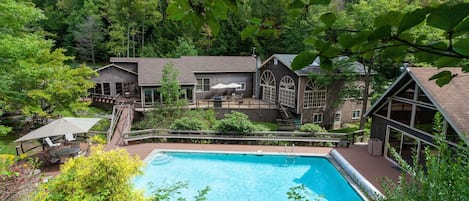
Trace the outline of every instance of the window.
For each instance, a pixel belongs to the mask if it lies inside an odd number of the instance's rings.
[[[313,115],[313,119],[312,123],[322,123],[323,119],[323,113],[314,113]]]
[[[197,78],[197,82],[196,91],[198,92],[209,91],[210,89],[210,82],[208,78],[199,78],[198,80]]]
[[[304,108],[314,108],[325,107],[326,103],[326,87],[322,85],[317,84],[311,81],[309,81],[305,87],[304,102]]]
[[[360,119],[361,115],[361,110],[352,110],[352,119],[357,120],[355,119]]]
[[[295,84],[292,78],[288,76],[284,76],[281,80],[280,82],[279,95],[279,103],[286,106],[293,108],[295,107]]]
[[[244,82],[240,82],[236,83],[241,85],[242,86],[234,89],[237,91],[242,91],[246,90],[246,83]]]
[[[335,112],[335,122],[340,122],[341,120],[341,112],[337,112],[336,114]]]
[[[268,70],[267,70],[263,72],[261,76],[261,80],[260,84],[262,92],[262,100],[265,101],[272,103],[275,103],[276,95],[276,85],[275,78],[272,72]]]
[[[110,83],[103,83],[103,94],[106,95],[111,95]]]
[[[119,95],[123,95],[123,84],[121,82],[117,82],[115,83],[116,85],[115,84],[116,92],[116,97],[119,93]]]

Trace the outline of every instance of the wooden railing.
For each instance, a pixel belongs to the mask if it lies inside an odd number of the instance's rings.
[[[308,132],[298,132],[276,131],[258,131],[244,134],[230,133],[222,133],[217,131],[207,130],[200,131],[186,130],[153,129],[148,129],[146,130],[132,131],[124,133],[123,142],[126,144],[131,141],[150,139],[179,139],[202,140],[231,141],[269,141],[298,142],[321,143],[331,143],[337,146],[341,144],[348,146],[354,143],[355,136],[363,132],[362,130],[349,133],[334,133],[318,132],[314,133]]]

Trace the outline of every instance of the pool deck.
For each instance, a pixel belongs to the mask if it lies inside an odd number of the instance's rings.
[[[336,149],[355,169],[380,191],[383,192],[382,187],[382,182],[385,177],[395,181],[397,181],[399,176],[401,175],[401,171],[393,164],[381,156],[373,156],[367,153],[367,145],[352,145],[348,148],[315,147],[308,147],[296,146],[295,149],[296,154],[304,153],[310,155],[327,155],[332,149]],[[132,155],[136,155],[143,160],[155,149],[174,150],[187,150],[210,151],[244,152],[260,152],[258,151],[273,153],[285,154],[285,147],[283,146],[238,145],[226,144],[200,144],[178,143],[144,143],[140,144],[137,144],[125,146],[114,146],[107,148],[117,148],[117,147],[125,149]],[[53,176],[57,175],[59,172],[59,165],[55,165],[42,170],[46,175]],[[292,147],[288,146],[286,151],[290,153],[292,151]]]

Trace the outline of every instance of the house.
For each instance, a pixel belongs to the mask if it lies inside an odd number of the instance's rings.
[[[259,98],[267,102],[278,104],[287,112],[295,117],[297,122],[306,123],[313,123],[320,124],[327,128],[333,127],[338,128],[345,123],[350,123],[359,122],[362,112],[362,98],[344,98],[340,96],[345,87],[350,86],[356,87],[358,90],[363,91],[365,85],[362,78],[365,74],[365,67],[360,63],[356,62],[348,63],[345,68],[359,77],[354,83],[347,82],[342,79],[334,79],[329,83],[322,83],[314,78],[313,76],[325,73],[320,67],[319,59],[316,59],[311,65],[299,70],[292,70],[291,63],[297,54],[274,54],[261,64],[259,71],[260,77],[259,94]]]
[[[107,95],[112,97],[121,96],[139,98],[142,106],[150,106],[161,102],[161,96],[157,89],[161,86],[162,71],[165,65],[172,63],[174,68],[178,71],[178,80],[181,87],[184,92],[183,98],[187,99],[189,103],[193,103],[198,99],[210,99],[215,96],[235,93],[250,98],[253,94],[253,88],[256,63],[256,58],[249,56],[184,56],[180,58],[122,58],[114,57],[110,58],[111,64],[95,70],[100,74],[92,79],[96,84],[95,88],[90,92],[99,95]],[[236,83],[240,85],[238,88],[221,90],[210,88],[219,83],[227,84]]]
[[[410,67],[396,80],[372,107],[368,111],[366,115],[372,118],[371,137],[373,142],[381,142],[371,146],[376,146],[378,154],[384,153],[384,157],[395,162],[386,144],[388,144],[396,150],[404,160],[411,163],[413,154],[416,152],[420,163],[425,158],[424,148],[436,149],[434,144],[435,140],[435,136],[433,128],[433,121],[436,114],[440,113],[443,118],[443,132],[448,143],[455,146],[463,140],[468,145],[469,121],[469,106],[467,102],[469,99],[469,75],[464,74],[460,68],[445,68],[441,69],[433,68],[422,68]],[[432,76],[444,70],[450,71],[454,74],[457,74],[450,83],[440,87],[436,84],[434,80],[428,80]]]

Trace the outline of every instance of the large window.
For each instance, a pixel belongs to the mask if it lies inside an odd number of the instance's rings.
[[[263,72],[261,76],[261,80],[260,84],[262,92],[262,100],[272,103],[275,103],[276,95],[276,87],[275,78],[272,72],[268,70],[267,70]]]
[[[196,90],[197,92],[210,91],[210,82],[209,78],[199,78],[198,80],[197,78],[197,83]]]
[[[327,91],[325,86],[317,84],[311,81],[309,81],[305,87],[304,102],[304,108],[314,108],[325,107],[326,105],[326,91]]]
[[[416,138],[406,133],[392,127],[388,127],[387,132],[387,142],[397,153],[401,158],[409,164],[413,166],[413,156],[417,154],[417,160],[420,162],[424,161],[425,154],[423,149],[428,146],[432,151],[430,152],[436,152],[436,147],[423,141]],[[392,154],[387,145],[385,147],[385,156],[389,159],[397,163],[397,160]]]
[[[96,83],[94,90],[95,95],[96,94],[103,95],[111,95],[110,83]]]
[[[293,108],[295,107],[295,84],[292,78],[288,76],[284,76],[281,80],[280,82],[279,95],[279,103],[286,106]]]

